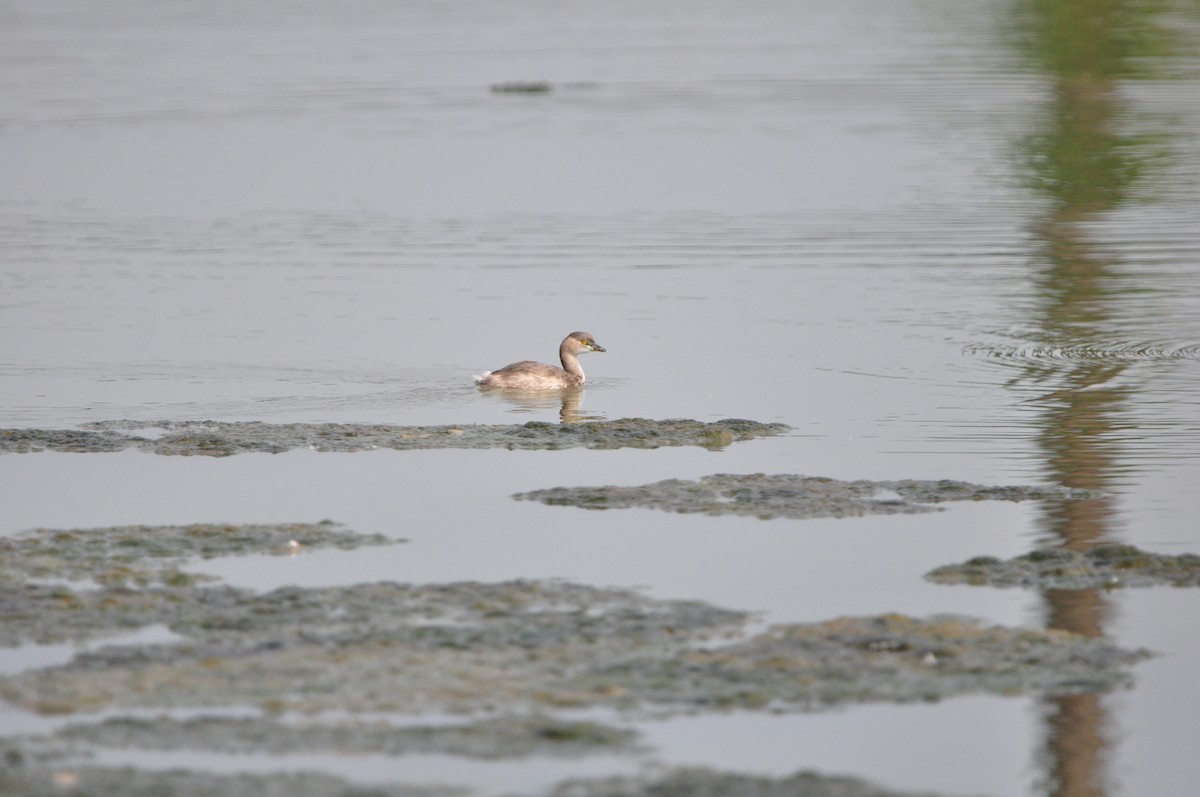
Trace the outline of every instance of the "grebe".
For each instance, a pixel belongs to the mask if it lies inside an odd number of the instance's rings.
[[[576,355],[587,352],[606,352],[605,348],[597,344],[590,333],[576,331],[568,335],[561,343],[559,352],[562,368],[527,360],[513,363],[495,371],[485,372],[474,377],[477,386],[491,388],[507,388],[523,390],[544,390],[559,389],[581,385],[585,382],[585,375]]]

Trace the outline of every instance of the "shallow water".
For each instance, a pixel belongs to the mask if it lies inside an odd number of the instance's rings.
[[[215,460],[129,453],[0,456],[5,512],[0,531],[141,523],[320,521],[411,539],[397,548],[204,563],[235,586],[544,577],[647,588],[656,597],[699,598],[789,623],[871,612],[963,612],[996,621],[1071,628],[1165,654],[1135,667],[1135,689],[1081,706],[1025,699],[956,699],[932,706],[871,706],[818,716],[685,718],[645,725],[654,761],[783,774],[807,767],[902,788],[988,794],[1107,794],[1186,793],[1200,766],[1179,741],[1194,738],[1197,594],[1187,589],[1064,594],[931,585],[920,578],[934,567],[984,554],[1008,558],[1040,546],[1119,540],[1169,554],[1200,550],[1193,510],[1200,478],[1200,149],[1196,11],[1081,6],[1105,33],[1055,39],[1050,30],[1095,30],[1052,4],[878,2],[807,4],[475,3],[230,4],[81,4],[8,2],[0,32],[0,406],[5,427],[66,428],[108,419],[453,424],[558,420],[562,404],[477,393],[469,375],[520,358],[550,359],[563,333],[586,328],[609,352],[583,358],[590,379],[578,411],[597,418],[746,418],[790,424],[791,434],[710,451],[471,451],[253,454]],[[794,521],[597,512],[513,502],[511,493],[565,485],[639,484],[719,473],[796,473],[850,479],[952,478],[991,484],[1046,482],[1110,492],[1110,498],[1062,507],[978,504],[926,516]],[[560,777],[561,765],[532,760],[493,782],[505,790],[540,787]],[[494,83],[549,81],[548,93],[492,93]],[[0,725],[10,734],[41,722],[5,708]],[[385,760],[364,779],[404,777]],[[946,744],[966,737],[985,741],[948,755]],[[423,779],[445,762],[415,764]]]

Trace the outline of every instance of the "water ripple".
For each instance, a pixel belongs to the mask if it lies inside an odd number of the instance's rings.
[[[1084,363],[1134,362],[1141,361],[1174,361],[1200,358],[1200,343],[1179,344],[1150,341],[1112,341],[1070,345],[1035,343],[1027,343],[1000,345],[993,343],[980,343],[964,346],[963,353],[1005,363],[1019,364],[1026,363],[1041,364],[1051,362]]]

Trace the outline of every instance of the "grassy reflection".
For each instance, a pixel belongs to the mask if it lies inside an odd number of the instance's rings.
[[[1036,272],[1040,302],[1035,323],[1047,345],[1101,350],[1112,325],[1110,304],[1115,264],[1096,252],[1082,223],[1128,202],[1133,187],[1156,163],[1150,136],[1127,133],[1119,88],[1121,81],[1152,76],[1151,65],[1169,51],[1171,39],[1160,19],[1168,4],[1162,0],[1022,0],[1015,5],[1016,37],[1027,63],[1046,78],[1051,90],[1038,130],[1024,142],[1024,170],[1033,191],[1047,201],[1047,214],[1035,227],[1042,244]],[[1121,410],[1127,389],[1112,386],[1127,364],[1085,357],[1062,360],[1057,371],[1056,389],[1044,397],[1046,409],[1040,418],[1039,438],[1052,479],[1069,486],[1096,489],[1108,487],[1121,467],[1112,433],[1121,427]],[[1110,514],[1104,501],[1100,506],[1065,508],[1051,518],[1048,531],[1067,548],[1083,549],[1104,536]]]
[[[1048,211],[1036,228],[1041,243],[1036,272],[1040,301],[1036,320],[1045,344],[1088,348],[1101,345],[1111,325],[1111,286],[1116,264],[1097,253],[1082,224],[1129,201],[1134,185],[1154,166],[1151,138],[1126,132],[1119,83],[1149,76],[1149,65],[1168,50],[1169,38],[1160,20],[1167,4],[1161,0],[1023,0],[1014,6],[1017,38],[1027,63],[1047,80],[1051,92],[1038,130],[1023,143],[1024,168],[1031,190],[1045,201]],[[1122,467],[1114,432],[1121,427],[1127,389],[1113,385],[1127,364],[1084,357],[1063,359],[1039,420],[1038,437],[1050,478],[1063,485],[1102,490],[1111,485]],[[1103,704],[1095,694],[1048,699],[1044,705],[1046,731],[1040,758],[1043,792],[1063,797],[1098,797],[1108,792],[1104,769],[1107,717]],[[1044,529],[1059,545],[1076,550],[1088,548],[1114,531],[1111,498],[1067,503],[1048,511]],[[1044,592],[1048,626],[1093,636],[1103,635],[1107,614],[1105,599],[1096,590]]]
[[[1057,213],[1072,218],[1113,208],[1125,200],[1130,187],[1145,173],[1152,160],[1147,137],[1120,132],[1120,100],[1115,91],[1120,80],[1153,76],[1152,65],[1171,50],[1171,38],[1159,21],[1167,4],[1161,0],[1025,0],[1017,4],[1018,38],[1028,64],[1050,79],[1053,96],[1041,130],[1027,141],[1028,171],[1035,190],[1053,200]]]
[[[1128,202],[1134,186],[1156,163],[1151,136],[1127,133],[1120,89],[1121,82],[1153,76],[1153,65],[1170,51],[1172,39],[1162,19],[1170,4],[1164,0],[1021,0],[1014,5],[1015,37],[1029,66],[1045,77],[1051,90],[1037,131],[1023,142],[1024,170],[1032,190],[1046,201],[1047,213],[1035,227],[1042,244],[1036,263],[1039,300],[1035,321],[1044,343],[1081,350],[1102,349],[1112,326],[1111,290],[1117,265],[1095,251],[1083,223]],[[1127,365],[1107,358],[1065,358],[1057,365],[1054,391],[1043,397],[1046,409],[1039,418],[1041,443],[1050,477],[1068,486],[1104,489],[1120,469],[1119,452],[1110,440],[1122,425],[1121,410],[1127,389],[1113,384]],[[1105,535],[1109,514],[1103,505],[1068,509],[1050,518],[1049,530],[1065,547],[1085,548]],[[1035,377],[1044,379],[1044,361]]]

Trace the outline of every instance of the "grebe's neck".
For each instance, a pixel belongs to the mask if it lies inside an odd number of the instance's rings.
[[[583,370],[575,353],[568,348],[568,341],[565,340],[560,346],[560,359],[563,368],[567,373],[576,378],[579,384],[585,383],[585,375]]]

